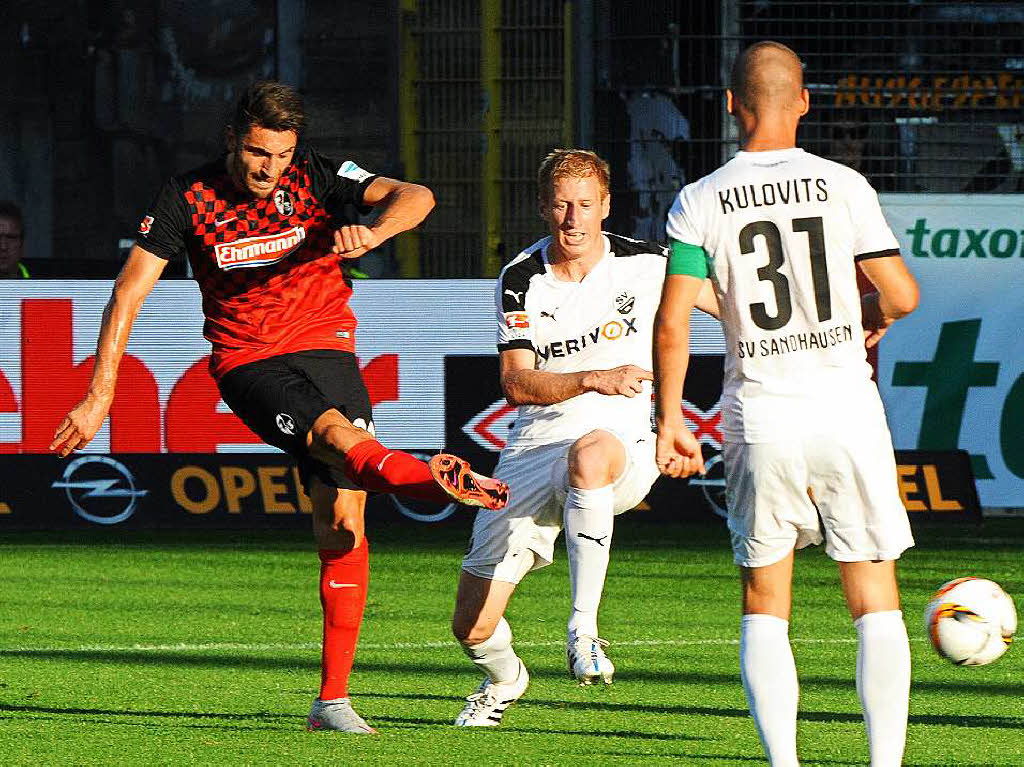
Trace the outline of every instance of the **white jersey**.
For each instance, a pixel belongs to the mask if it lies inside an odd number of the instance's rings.
[[[605,233],[605,253],[581,282],[562,281],[553,275],[547,256],[549,236],[528,247],[503,269],[496,286],[498,352],[516,348],[530,349],[536,353],[536,369],[554,374],[607,369],[629,364],[652,370],[653,318],[660,300],[668,250],[665,246]],[[646,381],[642,392],[634,397],[587,392],[556,404],[520,406],[508,442],[508,447],[546,444],[562,440],[574,440],[596,428],[608,428],[624,434],[649,434],[651,426],[651,387]]]
[[[881,413],[880,401],[866,360],[855,260],[898,254],[898,243],[881,212],[876,193],[859,172],[796,148],[761,152],[740,152],[719,170],[682,189],[669,213],[667,231],[672,239],[705,248],[718,297],[728,350],[722,400],[723,431],[729,441],[768,442],[795,431],[825,428],[846,418],[866,418],[865,408]]]

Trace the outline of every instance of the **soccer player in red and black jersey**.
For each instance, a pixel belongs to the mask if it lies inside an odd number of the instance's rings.
[[[508,497],[505,484],[472,472],[461,458],[439,454],[427,464],[406,453],[387,449],[375,440],[369,399],[354,356],[356,320],[347,302],[352,290],[342,273],[342,260],[357,258],[397,234],[417,226],[434,206],[432,192],[422,186],[371,174],[350,161],[337,163],[300,144],[305,118],[300,96],[287,85],[260,81],[243,92],[226,133],[226,154],[215,161],[166,182],[140,226],[139,238],[116,281],[103,316],[92,379],[84,399],[60,422],[50,448],[64,457],[93,439],[112,405],[118,369],[133,322],[169,260],[186,254],[201,289],[205,319],[204,334],[213,346],[210,367],[224,401],[259,437],[294,456],[313,505],[313,527],[321,561],[320,590],[324,627],[321,688],[308,719],[309,729],[374,732],[349,705],[347,686],[366,597],[368,560],[364,526],[365,490],[395,493],[418,499],[501,508]],[[346,204],[380,211],[373,226],[345,223],[335,218]]]

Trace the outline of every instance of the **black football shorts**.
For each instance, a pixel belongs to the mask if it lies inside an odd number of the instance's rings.
[[[297,460],[303,483],[308,491],[310,477],[316,476],[329,486],[345,489],[360,489],[342,471],[310,457],[306,443],[307,435],[316,420],[325,412],[334,407],[356,426],[374,433],[370,400],[354,354],[336,350],[312,350],[279,355],[240,366],[227,372],[218,383],[222,399],[246,425],[266,442],[285,451]]]

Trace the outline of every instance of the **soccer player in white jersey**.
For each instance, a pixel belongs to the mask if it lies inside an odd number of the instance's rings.
[[[683,476],[703,469],[700,449],[685,425],[679,405],[687,366],[689,311],[709,272],[715,285],[728,347],[722,402],[728,519],[735,559],[741,570],[743,601],[740,653],[742,682],[765,749],[773,765],[795,765],[798,683],[788,635],[794,549],[824,540],[827,554],[838,563],[842,587],[858,636],[856,681],[863,708],[872,765],[899,765],[904,747],[910,679],[910,656],[895,574],[895,560],[914,543],[898,491],[891,439],[865,353],[893,321],[916,308],[919,293],[899,254],[898,244],[881,212],[876,194],[859,173],[796,148],[797,125],[810,106],[800,61],[787,46],[763,41],[742,52],[734,67],[726,105],[738,123],[741,151],[720,169],[682,190],[668,216],[672,253],[655,328],[655,375],[658,466],[666,475]],[[858,263],[878,291],[861,299],[854,280]]]
[[[503,616],[510,596],[526,573],[552,562],[554,544],[564,524],[570,571],[572,607],[567,634],[567,659],[570,672],[583,684],[612,681],[614,669],[598,633],[597,613],[607,571],[614,516],[639,504],[658,475],[650,417],[652,325],[664,278],[668,252],[667,247],[601,232],[610,208],[608,164],[591,151],[554,150],[538,169],[539,208],[551,234],[530,246],[505,267],[496,284],[496,299],[501,385],[509,403],[520,408],[495,473],[510,485],[510,502],[500,514],[478,513],[463,564],[452,630],[468,656],[487,676],[454,723],[460,726],[496,726],[506,708],[524,693],[530,675],[513,649],[510,626]],[[699,308],[717,311],[709,281]]]

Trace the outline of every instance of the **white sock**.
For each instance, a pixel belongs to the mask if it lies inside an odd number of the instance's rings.
[[[563,517],[570,574],[572,611],[568,625],[569,636],[582,635],[598,637],[597,616],[608,566],[614,519],[614,493],[612,485],[591,489],[582,489],[570,486],[564,507]]]
[[[490,678],[492,683],[503,684],[515,681],[519,674],[520,660],[511,646],[512,634],[508,623],[503,616],[499,621],[492,636],[477,645],[462,645],[464,653]]]
[[[906,738],[911,670],[910,646],[900,610],[866,613],[854,623],[858,634],[856,680],[858,693],[861,701],[869,745],[871,767],[897,767],[901,764]]]
[[[751,713],[756,723],[763,746],[772,767],[788,767],[799,764],[796,752],[796,724],[799,690],[794,659],[788,637],[788,621],[766,614],[743,615],[741,622],[740,655],[741,676]]]

